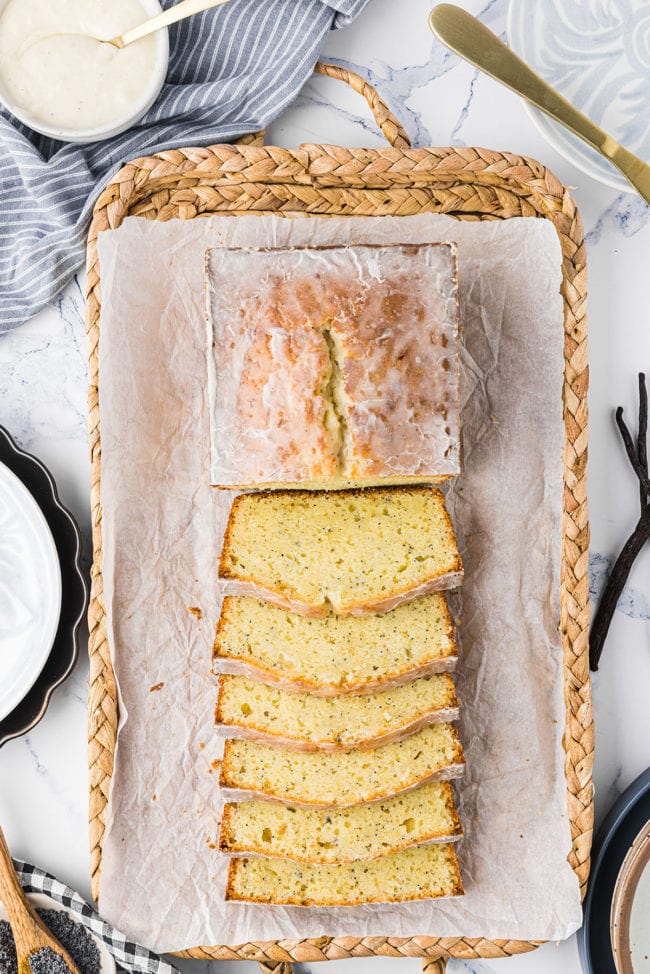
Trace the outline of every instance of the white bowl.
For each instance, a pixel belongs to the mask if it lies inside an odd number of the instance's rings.
[[[47,661],[59,624],[62,590],[60,563],[56,546],[44,515],[29,490],[9,468],[0,462],[0,720],[8,715],[32,687]]]
[[[512,49],[558,91],[612,136],[645,161],[650,162],[650,2],[644,0],[510,0],[507,28],[508,42]],[[606,159],[568,130],[528,103],[523,103],[542,135],[562,156],[579,169],[604,184],[623,192],[634,192],[629,183]]]
[[[72,129],[50,126],[15,104],[0,82],[0,103],[20,121],[35,131],[61,141],[73,143],[88,143],[108,139],[125,131],[135,124],[151,107],[157,98],[164,84],[167,72],[169,57],[168,28],[162,28],[155,33],[156,47],[156,56],[149,83],[143,90],[137,103],[134,103],[129,112],[102,126],[90,129]],[[163,10],[158,0],[139,0],[144,9],[145,20],[155,16]],[[10,0],[0,0],[0,13],[5,6]]]
[[[79,918],[74,911],[65,907],[57,901],[42,893],[27,893],[27,898],[34,909],[49,909],[67,913],[71,918],[84,927],[96,943],[100,954],[100,974],[116,974],[116,963],[113,957],[102,940],[80,922]],[[7,913],[0,902],[0,920],[7,920]]]

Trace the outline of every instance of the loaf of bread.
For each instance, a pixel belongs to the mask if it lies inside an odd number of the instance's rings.
[[[246,800],[251,798],[314,807],[347,806],[378,801],[410,790],[429,781],[452,779],[464,773],[464,754],[453,724],[443,723],[431,725],[403,740],[382,745],[370,752],[365,750],[304,752],[290,751],[284,748],[247,740],[226,740],[220,772],[220,785],[227,800]]]
[[[226,597],[217,626],[213,654],[215,671],[246,676],[279,688],[323,696],[374,692],[404,683],[423,675],[454,670],[458,657],[454,629],[444,593],[432,593],[385,613],[367,616],[339,616],[331,614],[318,618],[301,616],[249,597]]]
[[[462,895],[463,889],[453,844],[441,843],[418,846],[370,861],[339,864],[311,864],[282,859],[258,857],[232,858],[229,868],[225,899],[268,904],[281,904],[301,906],[342,906],[382,902],[387,903]]]
[[[317,809],[255,801],[226,804],[223,813],[219,841],[220,851],[230,854],[286,858],[302,862],[331,863],[370,860],[424,843],[457,841],[463,834],[454,802],[451,785],[447,782],[432,782],[405,794],[371,804],[340,808]]]
[[[295,484],[305,487],[366,486],[374,483],[437,482],[459,473],[458,332],[456,249],[452,243],[414,245],[366,246],[256,250],[213,249],[205,256],[209,330],[209,390],[211,425],[212,484],[222,487],[278,487]]]
[[[452,676],[448,674],[437,674],[417,679],[409,683],[374,694],[321,697],[287,691],[265,685],[243,676],[221,675],[215,721],[219,733],[230,738],[256,740],[279,745],[295,750],[348,750],[352,748],[373,748],[392,741],[400,740],[431,724],[456,720],[459,715],[459,704]]]
[[[242,494],[233,501],[220,562],[219,575],[226,583],[226,594],[250,595],[294,612],[321,617],[330,611],[342,615],[385,612],[426,593],[455,587],[463,580],[462,564],[452,526],[441,492],[434,487],[372,487],[364,490],[320,492],[289,490]]]

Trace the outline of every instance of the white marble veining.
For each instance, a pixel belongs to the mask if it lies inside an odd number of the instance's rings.
[[[650,252],[650,209],[634,195],[617,193],[582,174],[545,143],[517,98],[443,49],[428,32],[427,15],[433,0],[374,0],[354,25],[329,37],[324,55],[367,76],[402,120],[416,145],[478,145],[530,155],[541,160],[572,188],[584,220],[588,243],[590,358],[591,369],[589,494],[592,536],[592,595],[596,600],[611,562],[638,518],[638,489],[614,424],[613,408],[621,403],[632,428],[636,429],[636,373],[650,368],[650,325],[648,263]],[[0,338],[0,420],[24,448],[38,453],[56,477],[62,497],[81,523],[89,558],[89,468],[86,439],[86,398],[87,374],[83,300],[84,278],[82,271],[55,302],[31,322]],[[15,854],[40,864],[89,896],[87,839],[86,712],[86,663],[82,660],[71,678],[55,694],[44,720],[26,737],[10,743],[0,751],[0,820]],[[597,742],[595,773],[597,819],[601,819],[613,800],[650,762],[650,545],[636,564],[617,610],[599,671],[593,678]],[[288,146],[310,141],[373,146],[384,144],[360,97],[331,79],[316,78],[269,131],[268,142]],[[507,961],[452,961],[452,972],[510,972],[514,974],[577,974],[580,969],[574,938]],[[371,958],[343,967],[343,962],[329,962],[328,974],[419,971],[419,961]],[[508,0],[464,0],[463,5],[499,33],[504,35]],[[253,974],[254,965],[217,964],[222,974]],[[201,962],[181,963],[191,974],[217,974]]]

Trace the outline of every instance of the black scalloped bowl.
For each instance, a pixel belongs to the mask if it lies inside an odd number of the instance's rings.
[[[72,673],[78,656],[78,630],[87,608],[88,590],[80,564],[81,538],[79,529],[73,517],[61,503],[52,475],[39,460],[18,447],[6,429],[0,426],[0,460],[19,477],[37,502],[47,522],[53,537],[61,566],[62,586],[61,610],[57,632],[48,658],[35,683],[13,711],[0,722],[0,747],[8,741],[25,733],[35,726],[45,714],[52,692]]]

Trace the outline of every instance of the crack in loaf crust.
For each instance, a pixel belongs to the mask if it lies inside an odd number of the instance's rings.
[[[256,799],[323,808],[332,806],[343,807],[374,802],[409,791],[431,781],[448,780],[462,776],[465,767],[464,754],[455,727],[450,724],[434,724],[403,740],[382,745],[372,752],[357,750],[333,752],[292,752],[279,747],[255,742],[229,739],[225,743],[219,781],[225,801]]]
[[[216,732],[219,736],[258,741],[300,751],[344,751],[352,748],[371,749],[393,741],[399,741],[435,723],[448,723],[459,718],[459,703],[452,678],[448,673],[419,679],[396,688],[388,688],[377,694],[365,695],[315,698],[310,695],[290,693],[237,676],[221,675],[215,715]]]
[[[306,864],[283,860],[259,858],[233,858],[230,862],[225,899],[271,904],[282,904],[300,906],[351,906],[365,903],[398,902],[463,895],[463,888],[454,848],[452,844],[433,844],[420,846],[367,862],[357,862],[345,864]]]
[[[219,839],[219,850],[230,855],[260,855],[271,858],[286,858],[299,862],[336,863],[371,860],[415,846],[433,842],[456,842],[463,836],[463,832],[449,782],[435,782],[421,787],[407,794],[393,797],[381,802],[340,809],[335,808],[319,809],[286,806],[258,801],[226,804],[223,810]]]
[[[345,694],[365,694],[396,687],[419,677],[454,670],[458,659],[455,631],[444,594],[435,592],[384,614],[363,617],[328,615],[321,618],[313,618],[288,612],[253,598],[226,597],[217,625],[213,653],[213,667],[216,672],[245,676],[290,692],[305,692],[317,696],[337,696]]]
[[[388,482],[437,482],[459,474],[458,331],[457,261],[454,243],[248,250],[210,250],[205,257],[209,346],[208,362],[213,484],[222,487],[273,487],[297,484],[314,488]]]
[[[404,486],[318,492],[297,490],[242,494],[233,501],[218,570],[227,594],[250,595],[284,609],[309,616],[323,616],[331,611],[340,615],[363,615],[389,611],[427,593],[458,587],[464,575],[452,525],[441,492],[434,487]]]

